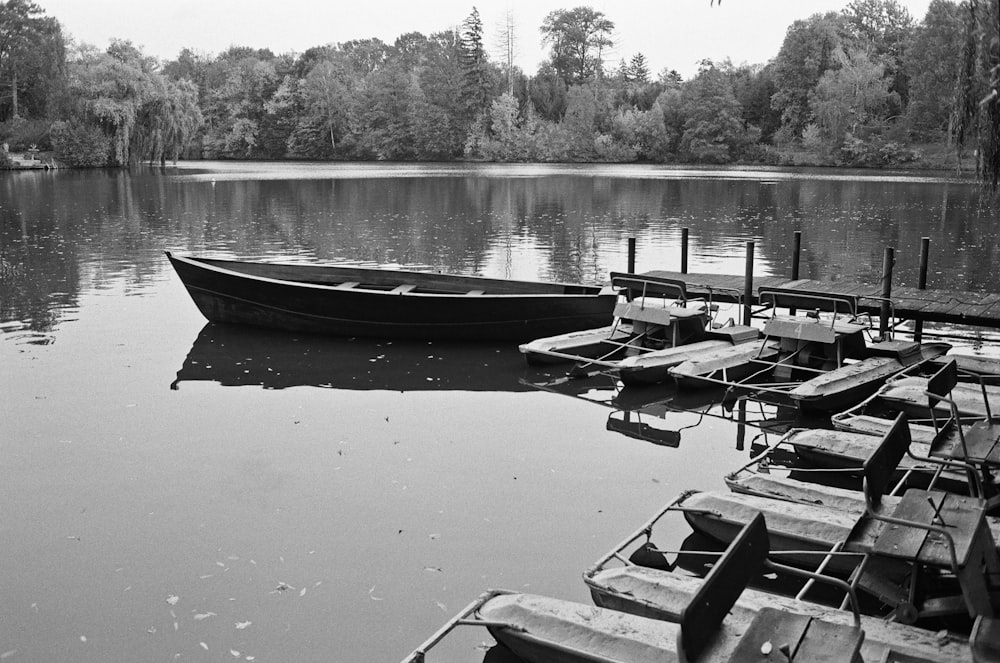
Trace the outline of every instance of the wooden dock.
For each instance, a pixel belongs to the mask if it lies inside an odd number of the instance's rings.
[[[985,294],[976,292],[892,286],[891,298],[895,319],[902,320],[943,323],[1000,329],[1000,294]],[[858,297],[861,311],[879,316],[883,302],[881,285],[869,285],[843,281],[822,281],[806,279],[793,280],[776,276],[754,276],[753,281],[754,304],[759,304],[757,297],[760,288],[778,288],[834,295],[852,295]],[[712,297],[717,301],[736,302],[744,290],[745,277],[741,275],[723,275],[656,270],[643,273],[645,275],[680,280],[686,283],[689,297]]]

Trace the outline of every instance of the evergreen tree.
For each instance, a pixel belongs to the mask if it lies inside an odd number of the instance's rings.
[[[462,99],[468,114],[473,117],[485,111],[489,107],[490,93],[490,83],[487,58],[483,43],[483,29],[478,10],[474,6],[471,13],[463,22],[459,41],[460,57],[463,74]]]
[[[626,68],[626,81],[645,84],[650,82],[650,72],[644,55],[640,52],[633,55],[629,63]]]
[[[65,73],[65,46],[60,25],[56,19],[44,16],[41,8],[30,0],[8,0],[0,3],[0,92],[6,88],[6,93],[0,93],[0,99],[7,103],[0,103],[0,119],[7,117],[16,118],[22,115],[22,99],[26,97],[29,102],[28,115],[43,114],[46,110],[50,95]]]

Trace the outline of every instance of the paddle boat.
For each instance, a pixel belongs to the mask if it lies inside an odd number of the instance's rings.
[[[695,299],[688,296],[687,284],[680,280],[635,274],[611,273],[611,286],[621,294],[614,311],[615,320],[611,326],[575,331],[555,336],[539,338],[518,347],[530,365],[573,362],[582,369],[615,371],[626,383],[651,384],[664,380],[668,367],[681,361],[688,352],[728,346],[757,338],[760,334],[756,329],[734,324],[731,319],[724,323],[718,322],[719,305],[712,299]]]
[[[763,517],[756,518],[739,533],[672,622],[535,595],[500,591],[488,592],[467,607],[404,659],[404,663],[424,663],[429,650],[460,624],[485,626],[493,637],[527,663],[573,662],[604,663],[644,663],[648,661],[676,661],[732,663],[754,660],[773,651],[787,660],[822,660],[860,663],[865,635],[856,606],[850,622],[827,620],[824,615],[762,607],[748,619],[733,620],[729,613],[752,578],[765,569],[780,568],[767,559],[768,530]],[[849,585],[813,574],[807,576],[836,583],[850,593]]]
[[[755,513],[766,513],[771,524],[772,548],[787,551],[796,564],[810,564],[809,558],[824,550],[832,555],[823,564],[833,572],[852,574],[861,586],[897,610],[898,617],[910,620],[950,612],[967,612],[970,616],[994,614],[995,592],[1000,590],[1000,564],[995,539],[996,522],[987,517],[988,503],[982,497],[911,487],[898,494],[899,500],[884,497],[894,483],[897,467],[911,444],[905,415],[901,414],[863,465],[864,512],[820,506],[807,500],[792,502],[754,494],[707,492],[683,495],[674,503],[694,530],[718,541],[726,541]],[[864,555],[864,565],[851,565],[845,556]],[[953,583],[958,589],[947,589]]]
[[[596,605],[625,613],[671,622],[679,622],[686,607],[702,588],[704,582],[701,577],[684,572],[674,564],[658,567],[646,565],[641,553],[656,554],[649,549],[651,530],[662,513],[646,523],[584,573],[584,578]],[[930,630],[862,614],[858,620],[865,635],[859,653],[863,661],[889,661],[917,663],[952,663],[995,660],[996,644],[997,620],[983,617],[977,619],[968,635],[952,631]],[[775,610],[847,626],[856,623],[854,612],[797,597],[784,596],[748,586],[729,609],[727,622],[747,630],[762,611]],[[756,652],[758,657],[749,660],[806,660],[787,657],[772,648],[772,653]],[[719,552],[702,554],[714,568]],[[800,594],[804,595],[815,585],[811,577]],[[836,638],[827,642],[831,651],[839,647]],[[843,606],[853,605],[846,594]],[[780,636],[772,639],[772,645],[780,643]]]

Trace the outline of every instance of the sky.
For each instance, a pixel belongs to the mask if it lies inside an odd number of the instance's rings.
[[[730,59],[734,64],[763,64],[777,54],[790,24],[813,14],[844,9],[849,0],[618,0],[431,0],[97,0],[34,0],[48,16],[56,17],[75,42],[105,48],[113,38],[130,40],[147,54],[166,60],[174,59],[184,47],[213,56],[234,45],[270,49],[276,54],[302,52],[312,47],[374,37],[391,44],[399,36],[409,32],[432,33],[457,28],[476,6],[483,24],[486,46],[495,59],[501,60],[500,27],[510,13],[514,22],[516,63],[530,76],[548,56],[540,40],[539,28],[549,12],[588,5],[615,23],[614,47],[605,61],[610,69],[642,52],[652,73],[675,69],[686,79],[696,74],[698,61]],[[923,19],[931,0],[898,0],[918,22]]]

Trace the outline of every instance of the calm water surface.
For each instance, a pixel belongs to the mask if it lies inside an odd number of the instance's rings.
[[[562,374],[529,370],[514,347],[319,339],[207,326],[164,260],[163,250],[303,262],[358,262],[494,276],[598,283],[625,266],[627,237],[638,238],[638,269],[678,269],[680,230],[690,228],[690,271],[742,272],[746,241],[755,241],[758,273],[788,274],[793,231],[803,231],[802,277],[877,279],[885,246],[897,248],[896,283],[915,285],[920,238],[931,237],[931,286],[1000,292],[995,219],[980,210],[975,186],[953,178],[834,172],[671,170],[657,167],[276,165],[207,163],[132,172],[0,172],[0,256],[16,269],[0,281],[0,538],[6,558],[0,570],[0,657],[5,661],[396,661],[489,586],[522,589],[588,602],[581,572],[682,489],[721,487],[721,476],[749,455],[732,422],[657,406],[671,392],[619,393],[606,377],[548,385]],[[485,631],[466,634],[440,659],[481,661],[490,640]],[[638,420],[679,446],[664,446],[623,434]]]

